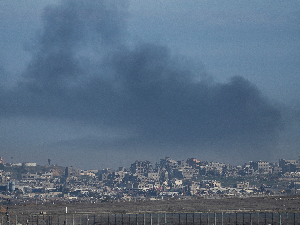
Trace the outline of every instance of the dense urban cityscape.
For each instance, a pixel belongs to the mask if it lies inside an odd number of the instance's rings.
[[[37,203],[50,202],[87,202],[91,203],[113,201],[159,200],[173,198],[178,198],[182,196],[189,198],[197,197],[210,198],[249,197],[253,196],[290,195],[299,193],[300,185],[300,160],[291,160],[281,159],[277,162],[273,163],[265,161],[251,161],[241,166],[234,166],[223,163],[202,161],[192,158],[186,160],[176,161],[168,157],[153,165],[150,161],[134,161],[129,168],[121,167],[117,170],[110,169],[94,170],[81,170],[72,166],[64,167],[50,164],[52,160],[48,159],[48,165],[42,166],[32,163],[5,163],[1,157],[0,171],[1,191],[0,198],[16,203],[33,202]]]

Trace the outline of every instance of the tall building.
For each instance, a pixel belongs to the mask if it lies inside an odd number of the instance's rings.
[[[251,161],[250,163],[250,167],[254,169],[254,171],[270,172],[269,171],[270,166],[269,162],[265,161],[254,161],[256,162]]]
[[[73,177],[71,176],[78,177],[80,175],[80,171],[79,170],[74,168],[71,166],[67,167],[65,169],[65,177],[68,178]]]
[[[282,169],[282,171],[283,173],[288,172],[295,172],[296,170],[297,165],[297,161],[295,160],[290,160],[280,159],[279,161],[279,165]]]
[[[7,191],[13,193],[15,190],[15,182],[8,182],[7,185]]]
[[[132,165],[131,163],[130,171],[134,174],[145,175],[143,174],[149,173],[153,173],[153,170],[152,163],[148,161],[135,161]]]

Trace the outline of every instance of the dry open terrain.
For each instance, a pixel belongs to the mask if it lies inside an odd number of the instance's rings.
[[[155,201],[108,202],[98,203],[74,203],[68,204],[64,203],[58,204],[21,205],[9,205],[9,212],[18,214],[21,213],[27,214],[32,213],[39,213],[42,211],[48,213],[56,213],[58,214],[65,213],[67,207],[69,213],[137,213],[176,212],[212,212],[257,211],[289,212],[300,212],[300,196],[291,196],[287,197],[263,197],[241,198],[208,199],[198,198],[200,199],[175,199]]]

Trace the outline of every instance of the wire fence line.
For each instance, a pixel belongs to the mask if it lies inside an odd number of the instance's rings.
[[[286,212],[282,213],[276,212],[198,212],[196,213],[153,213],[127,214],[115,213],[117,214],[109,213],[77,213],[55,214],[23,214],[15,215],[11,213],[8,215],[2,215],[1,221],[1,225],[49,225],[157,225],[161,224],[188,225],[233,225],[282,225],[296,225],[300,224],[300,212]]]

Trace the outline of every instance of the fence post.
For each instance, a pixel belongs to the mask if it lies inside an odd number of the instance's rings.
[[[244,225],[244,215],[245,213],[243,211],[243,225]]]
[[[222,225],[223,225],[223,211],[222,213]]]
[[[295,219],[295,212],[294,214],[294,225],[295,225],[296,220]]]
[[[265,211],[265,224],[267,224],[267,215]]]
[[[166,212],[165,215],[165,224],[167,224]]]
[[[273,223],[273,211],[272,213],[272,225]]]
[[[208,212],[207,223],[208,225],[209,223],[209,214]]]
[[[279,224],[281,224],[281,214],[279,214]]]
[[[215,213],[215,225],[217,224],[217,213]]]
[[[200,225],[201,225],[201,217],[202,213],[200,211],[200,217],[199,215],[200,219]]]

